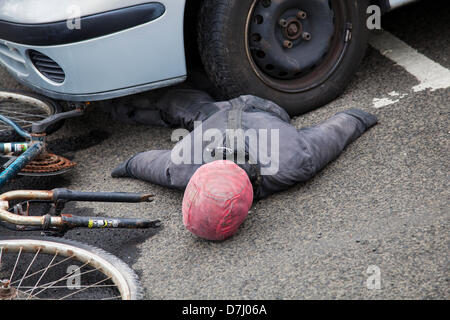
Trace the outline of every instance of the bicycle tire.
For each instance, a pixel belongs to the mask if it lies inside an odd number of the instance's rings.
[[[39,94],[22,91],[0,90],[0,114],[5,116],[16,122],[27,131],[31,131],[32,122],[40,121],[53,115],[62,112],[63,110],[60,104]],[[0,122],[0,142],[6,142],[19,141],[23,140],[14,130]],[[61,121],[49,127],[45,133],[50,134],[60,129],[64,122],[65,121]],[[26,104],[27,108],[24,109],[27,111],[34,111],[35,113],[31,114],[27,112],[21,112],[14,109],[20,103]]]
[[[91,261],[88,265],[102,271],[104,275],[112,276],[109,278],[117,287],[121,295],[122,300],[139,300],[143,298],[143,290],[136,274],[125,262],[113,255],[103,250],[90,245],[67,239],[47,237],[5,237],[0,240],[0,249],[3,254],[6,253],[18,252],[22,247],[22,251],[28,253],[35,253],[39,250],[47,254],[57,254],[61,257],[76,256],[78,262],[87,263],[86,261]]]

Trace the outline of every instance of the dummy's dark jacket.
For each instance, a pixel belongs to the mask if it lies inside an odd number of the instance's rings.
[[[247,173],[254,186],[255,199],[262,198],[279,191],[284,190],[297,183],[309,180],[328,163],[336,158],[346,146],[356,139],[377,122],[377,118],[373,115],[360,110],[354,109],[339,113],[318,126],[298,130],[290,124],[290,117],[282,108],[272,102],[253,96],[242,96],[234,100],[222,102],[214,102],[210,96],[200,91],[181,89],[171,91],[160,99],[156,104],[157,118],[153,111],[150,118],[148,110],[133,110],[133,112],[115,111],[121,113],[121,119],[125,114],[132,115],[134,122],[153,124],[162,123],[172,126],[185,128],[192,132],[177,144],[176,151],[182,147],[191,148],[191,158],[188,164],[175,164],[171,159],[171,150],[154,150],[138,154],[119,166],[113,173],[112,177],[131,177],[171,188],[184,189],[195,172],[202,164],[195,164],[194,141],[202,141],[202,136],[209,129],[217,129],[223,134],[225,148],[216,149],[211,153],[222,152],[221,158],[233,153],[242,160],[244,156],[247,162],[239,164]],[[226,129],[254,129],[260,141],[260,129],[265,129],[267,133],[267,143],[260,144],[258,149],[263,148],[262,153],[249,147],[249,138],[245,139],[245,150],[240,150],[238,143],[231,144],[232,139],[227,139]],[[277,150],[276,146],[272,146],[271,129],[277,130],[279,135],[279,146],[279,163],[261,162],[260,154],[270,155],[272,150]],[[211,147],[211,141],[203,141],[201,150]],[[278,171],[267,174],[267,168],[278,168]],[[201,126],[194,127],[195,121],[201,121]]]

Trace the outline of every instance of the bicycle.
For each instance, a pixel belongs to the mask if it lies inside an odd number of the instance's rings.
[[[4,186],[7,182],[17,175],[38,176],[51,176],[63,174],[73,169],[77,164],[63,157],[50,153],[47,149],[46,142],[45,142],[47,135],[53,132],[61,126],[64,120],[84,115],[85,110],[87,105],[83,103],[74,103],[74,109],[66,112],[61,112],[61,108],[54,102],[40,96],[15,92],[4,91],[0,91],[0,123],[4,123],[0,127],[0,139],[5,140],[11,139],[19,137],[26,142],[12,142],[0,143],[0,154],[9,160],[2,166],[4,170],[0,174],[0,187]],[[13,108],[18,106],[22,108],[27,105],[27,113],[20,108],[18,112]],[[10,106],[4,107],[4,103],[11,103],[12,100],[16,104],[12,107]],[[8,116],[4,116],[5,112]]]
[[[86,295],[78,295],[83,292],[90,298],[95,288],[95,296],[104,298],[138,299],[142,297],[142,290],[136,275],[124,262],[100,249],[66,239],[46,238],[16,238],[0,240],[0,299],[19,299],[52,298],[56,295],[59,299],[72,297],[86,299]],[[15,231],[42,231],[48,235],[63,236],[67,231],[77,228],[102,229],[115,229],[119,228],[136,229],[156,228],[160,227],[160,220],[110,218],[77,216],[61,213],[65,205],[72,201],[121,202],[132,203],[153,201],[153,195],[132,193],[101,193],[81,192],[64,189],[56,189],[49,191],[11,191],[0,195],[0,226]],[[70,292],[70,286],[61,286],[57,284],[74,276],[80,276],[90,274],[85,283],[75,288],[79,291]],[[37,203],[52,203],[51,210],[45,216],[30,216],[31,205]],[[62,271],[73,265],[77,266],[66,274]],[[11,201],[20,201],[16,205],[10,206]],[[32,271],[32,265],[37,266],[38,271]],[[56,273],[53,266],[59,266]],[[116,294],[109,293],[115,288]],[[52,273],[46,272],[52,268]],[[46,293],[42,296],[37,296]]]
[[[133,203],[153,201],[153,195],[132,193],[115,193],[81,192],[64,189],[55,189],[48,191],[40,191],[24,190],[10,191],[0,195],[0,226],[17,232],[40,231],[45,237],[40,238],[32,237],[23,238],[19,237],[0,239],[0,299],[92,299],[112,299],[133,300],[142,298],[142,288],[136,275],[124,262],[112,255],[92,246],[66,239],[54,238],[53,236],[62,237],[67,231],[77,228],[100,229],[139,229],[158,228],[161,224],[159,220],[88,217],[77,216],[62,213],[67,203],[73,201],[118,202]],[[75,109],[67,112],[50,114],[57,109],[50,110],[37,122],[29,121],[22,127],[8,116],[0,114],[0,121],[12,129],[5,134],[5,128],[0,128],[0,137],[12,138],[15,134],[29,141],[23,142],[0,143],[0,152],[9,157],[9,161],[3,165],[4,169],[0,174],[0,188],[18,174],[27,175],[57,175],[65,173],[75,167],[74,163],[62,157],[53,155],[46,150],[45,140],[46,134],[53,130],[65,119],[81,116],[85,108],[85,104],[77,104]],[[45,215],[31,215],[30,211],[35,204],[50,204],[50,208]],[[33,105],[43,109],[49,103],[33,94]],[[29,103],[31,95],[13,93],[15,101]],[[5,91],[0,91],[0,113],[2,102],[1,98],[5,96]]]
[[[22,91],[10,91],[0,90],[0,110],[1,114],[14,121],[27,131],[30,131],[33,123],[43,120],[55,114],[63,112],[63,108],[60,104],[41,95]],[[0,141],[5,142],[14,141],[21,138],[9,125],[0,123]],[[50,134],[56,131],[62,126],[63,122],[59,122],[59,123],[47,129],[46,134]]]

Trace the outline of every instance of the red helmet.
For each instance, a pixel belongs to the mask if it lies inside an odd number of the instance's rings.
[[[197,170],[190,180],[184,195],[182,210],[183,214],[183,221],[186,228],[194,234],[202,238],[210,240],[223,240],[233,235],[246,218],[253,201],[253,190],[252,185],[245,171],[231,161],[221,160],[204,165]]]

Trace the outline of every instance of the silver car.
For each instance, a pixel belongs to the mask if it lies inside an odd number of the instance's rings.
[[[0,62],[23,84],[38,92],[55,99],[70,101],[94,101],[119,97],[183,82],[187,78],[186,55],[199,56],[206,73],[224,98],[230,98],[243,94],[252,94],[273,100],[293,115],[300,114],[329,102],[341,93],[352,77],[364,55],[369,30],[366,25],[368,5],[376,4],[385,12],[414,0],[407,0],[172,0],[0,0]]]

